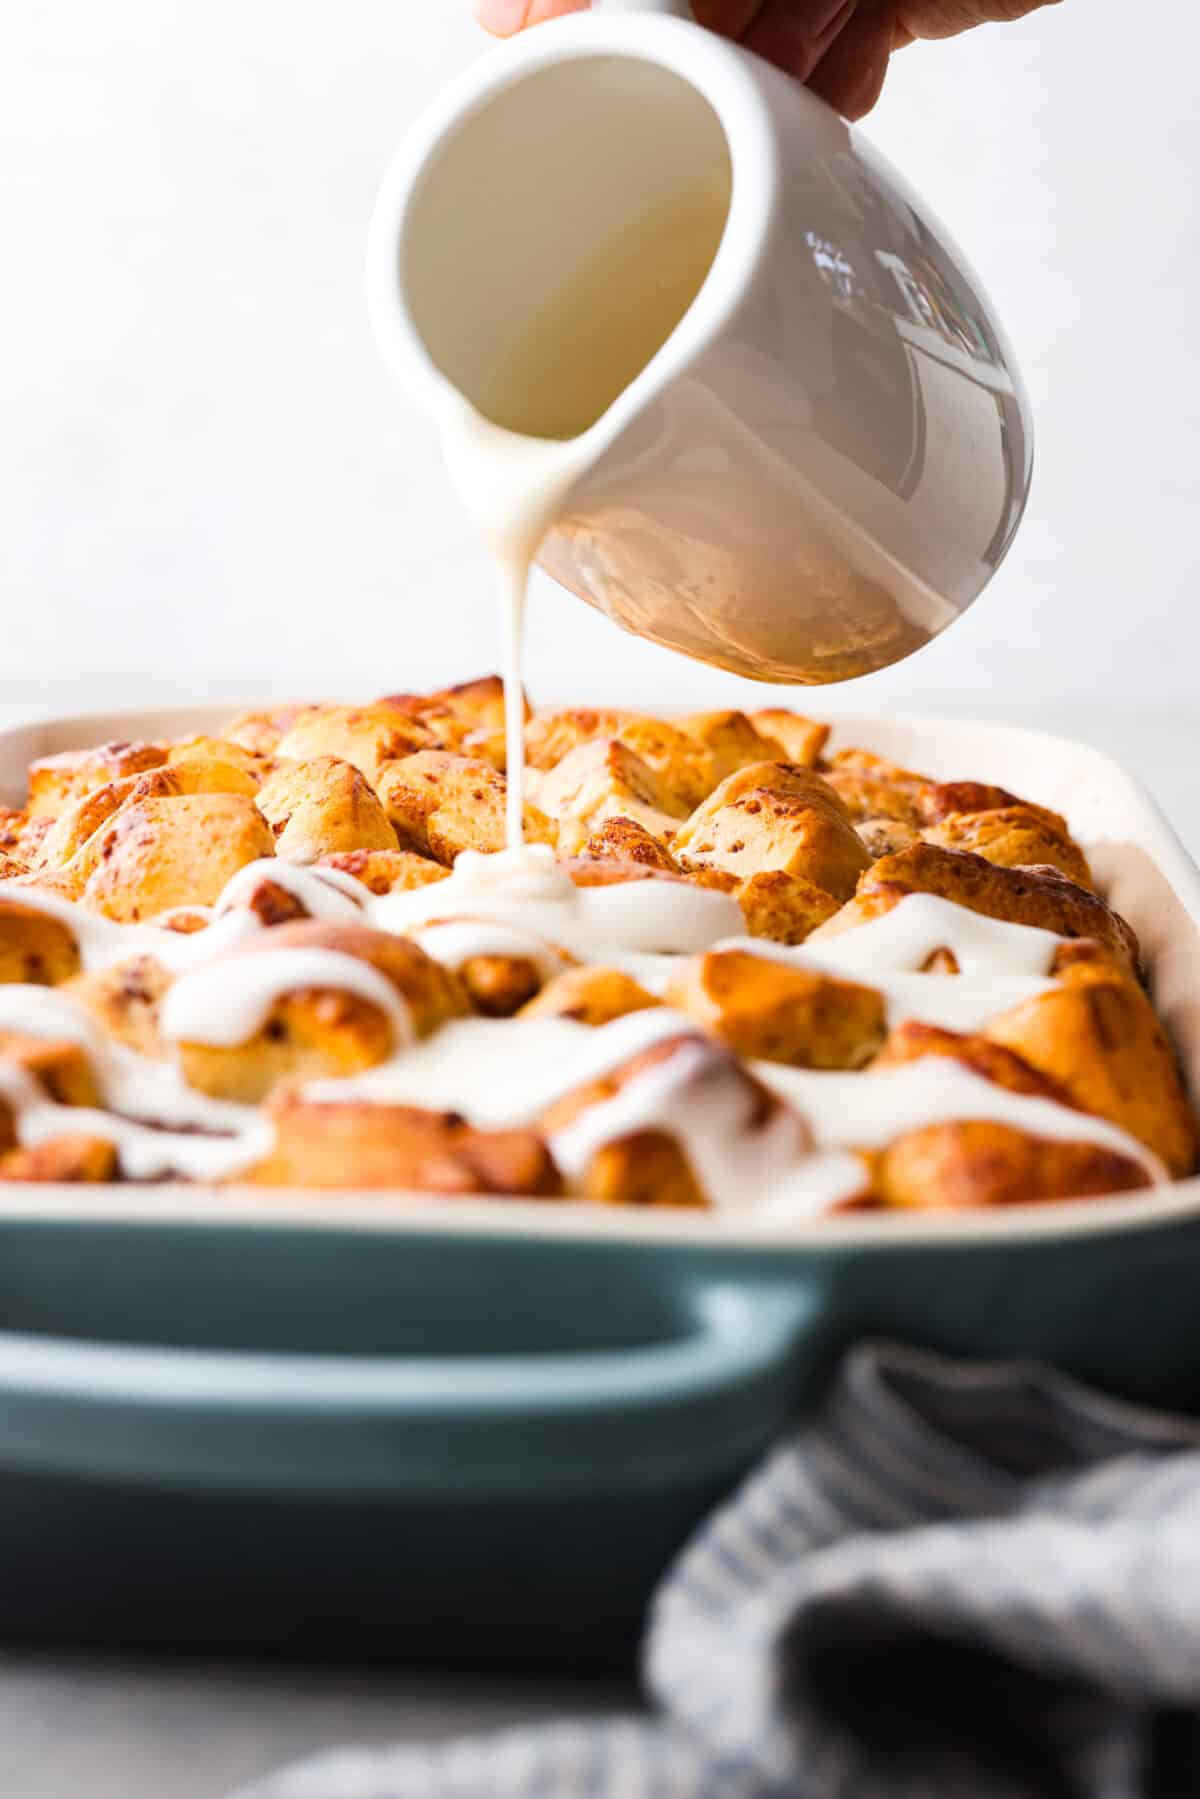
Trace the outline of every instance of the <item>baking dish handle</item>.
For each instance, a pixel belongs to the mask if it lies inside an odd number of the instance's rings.
[[[793,1280],[781,1288],[725,1280],[700,1282],[689,1295],[682,1332],[666,1341],[579,1353],[379,1358],[221,1352],[0,1333],[0,1467],[53,1472],[69,1478],[235,1492],[264,1491],[426,1501],[482,1500],[524,1493],[564,1498],[726,1477],[746,1466],[769,1442],[789,1413],[803,1369],[802,1344],[817,1308],[816,1292]]]

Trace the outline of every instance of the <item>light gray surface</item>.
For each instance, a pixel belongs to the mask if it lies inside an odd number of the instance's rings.
[[[420,1740],[543,1718],[627,1708],[634,1697],[627,1689],[538,1682],[455,1680],[403,1673],[373,1674],[137,1662],[12,1650],[0,1656],[0,1793],[7,1799],[214,1799],[258,1773],[323,1747],[349,1741]],[[992,715],[1086,739],[1115,755],[1143,779],[1195,854],[1200,854],[1200,710],[1105,707],[1059,710],[996,706]],[[846,694],[846,702],[870,703],[865,695]],[[818,712],[826,696],[812,696]]]
[[[220,1667],[8,1652],[0,1657],[0,1792],[8,1799],[218,1799],[244,1782],[321,1748],[351,1742],[425,1741],[513,1723],[630,1710],[637,1695],[620,1685],[442,1679],[431,1676],[271,1669],[253,1665]]]

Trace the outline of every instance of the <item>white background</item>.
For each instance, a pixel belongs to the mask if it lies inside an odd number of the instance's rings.
[[[263,689],[380,690],[495,664],[495,625],[480,554],[464,528],[426,427],[388,387],[368,333],[360,284],[365,225],[387,157],[414,111],[482,42],[459,0],[58,0],[7,8],[0,78],[0,571],[6,608],[0,698],[10,710]],[[1200,235],[1196,9],[1182,0],[1069,0],[1021,23],[902,53],[869,130],[955,231],[990,288],[1023,361],[1039,428],[1032,510],[1007,564],[973,612],[913,662],[830,697],[831,705],[949,708],[1070,723],[1086,706],[1098,736],[1108,709],[1179,719],[1196,703],[1200,654]],[[547,583],[536,601],[531,666],[535,689],[656,684],[664,700],[739,688],[623,636]]]

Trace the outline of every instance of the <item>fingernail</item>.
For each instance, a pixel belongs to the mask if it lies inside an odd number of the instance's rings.
[[[475,15],[479,23],[494,35],[505,37],[515,34],[524,26],[530,0],[475,0]]]

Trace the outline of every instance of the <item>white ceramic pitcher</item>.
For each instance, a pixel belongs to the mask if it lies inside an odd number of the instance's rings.
[[[491,376],[546,300],[610,236],[711,169],[732,173],[727,222],[707,278],[673,334],[588,432],[588,455],[537,558],[558,581],[632,631],[708,662],[763,679],[812,683],[844,679],[900,660],[968,607],[1001,562],[1024,512],[1031,472],[1031,416],[1008,343],[979,284],[948,235],[875,150],[819,99],[763,60],[697,26],[685,0],[594,0],[593,9],[539,27],[479,58],[416,121],[385,179],[371,229],[367,286],[374,325],[387,361],[426,404],[447,381],[482,411]]]

